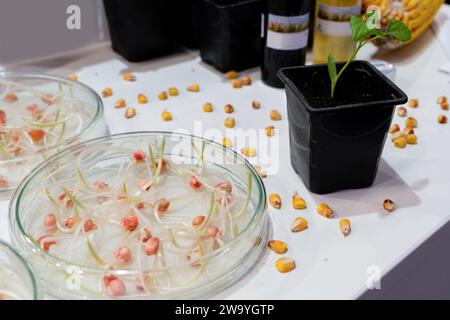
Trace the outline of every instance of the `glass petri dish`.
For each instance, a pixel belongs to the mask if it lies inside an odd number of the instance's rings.
[[[14,243],[28,254],[28,260],[38,274],[46,293],[57,298],[86,299],[163,299],[208,297],[237,280],[255,264],[265,247],[267,227],[266,197],[263,183],[254,168],[242,157],[233,151],[217,143],[188,135],[164,132],[142,132],[116,135],[96,139],[67,148],[38,166],[18,187],[10,205],[10,227]]]
[[[14,190],[22,179],[39,163],[66,146],[108,134],[103,117],[103,105],[100,97],[91,89],[82,83],[59,77],[46,75],[10,72],[0,72],[0,196],[8,193]]]
[[[0,300],[34,300],[38,299],[38,288],[32,271],[26,261],[8,244],[0,239]]]

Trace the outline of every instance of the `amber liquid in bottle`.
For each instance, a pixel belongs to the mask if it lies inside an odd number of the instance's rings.
[[[317,0],[315,11],[315,24],[313,46],[313,62],[318,64],[327,62],[329,54],[333,55],[336,62],[345,61],[350,58],[355,47],[355,43],[352,39],[351,30],[349,23],[350,19],[353,14],[360,14],[361,10],[361,0]]]

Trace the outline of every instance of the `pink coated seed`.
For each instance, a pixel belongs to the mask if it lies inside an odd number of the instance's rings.
[[[113,297],[115,297],[122,296],[126,294],[126,287],[123,281],[114,275],[108,274],[106,274],[103,278],[103,284],[107,293]]]
[[[0,174],[0,188],[7,188],[9,186],[7,178],[5,176],[1,176]]]
[[[17,95],[15,93],[11,92],[8,92],[3,95],[3,100],[8,103],[12,103],[17,101],[18,99]]]
[[[123,218],[121,222],[122,226],[125,230],[125,231],[130,232],[134,231],[138,226],[139,222],[137,216],[133,214],[128,214]]]
[[[87,233],[91,231],[97,230],[97,226],[92,219],[87,219],[89,220],[86,220],[83,227],[85,232]]]
[[[114,256],[119,260],[122,262],[129,262],[131,259],[132,255],[131,250],[127,247],[120,247],[114,252]]]
[[[157,253],[159,248],[160,239],[156,237],[153,237],[148,240],[148,241],[144,243],[144,250],[145,254],[149,256],[158,254]]]
[[[40,109],[38,105],[34,103],[31,103],[31,104],[27,106],[27,111],[32,112],[32,113]]]
[[[151,232],[146,228],[145,227],[141,233],[141,235],[139,235],[139,239],[144,243],[148,241],[148,240],[153,237],[152,236]]]
[[[102,191],[108,190],[109,186],[108,184],[103,181],[99,180],[94,183],[94,185],[97,190],[101,190]]]
[[[170,204],[168,200],[165,198],[163,198],[158,201],[158,213],[162,214],[166,213],[169,208]]]
[[[46,229],[54,229],[52,228],[56,227],[57,222],[56,217],[53,213],[48,213],[44,218],[44,225]]]
[[[205,221],[206,217],[202,215],[198,215],[200,216],[195,217],[192,222],[192,226],[194,227],[198,227]]]
[[[202,185],[200,181],[194,176],[191,176],[190,180],[189,181],[189,185],[191,189],[196,190],[200,189],[201,185]]]
[[[216,227],[208,227],[207,232],[208,236],[213,238],[218,236],[222,233],[220,229]]]
[[[217,189],[224,191],[228,193],[231,193],[232,191],[232,185],[228,182],[223,182],[218,184],[214,187]]]
[[[69,229],[73,228],[74,224],[75,226],[76,221],[74,217],[70,217],[66,218],[64,222],[64,226]]]
[[[139,150],[132,152],[132,158],[135,163],[137,163],[145,161],[145,155],[143,151]]]

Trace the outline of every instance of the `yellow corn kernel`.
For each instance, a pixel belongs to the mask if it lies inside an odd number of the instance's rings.
[[[444,115],[439,115],[438,118],[438,122],[441,124],[446,124],[447,122],[447,117]]]
[[[254,165],[254,168],[258,174],[261,178],[265,178],[267,177],[267,173],[266,172],[262,167],[258,165]]]
[[[406,137],[407,143],[412,145],[417,144],[417,136],[413,134],[408,134]]]
[[[122,98],[121,98],[115,102],[114,107],[115,108],[122,108],[126,107],[126,101]]]
[[[125,118],[129,119],[135,117],[136,115],[136,109],[133,107],[129,107],[131,108],[127,108],[125,112]]]
[[[332,218],[334,217],[334,213],[332,209],[325,203],[322,203],[317,206],[317,210],[318,214],[326,218]]]
[[[390,212],[394,211],[396,207],[394,202],[393,201],[389,199],[385,199],[383,203],[383,205],[384,209],[388,211],[389,212]]]
[[[236,123],[235,124],[235,119],[231,117],[229,117],[225,119],[224,123],[225,127],[230,128],[234,128]]]
[[[419,106],[419,102],[418,99],[411,99],[409,102],[409,106],[413,108],[417,108]]]
[[[391,134],[396,132],[400,131],[400,126],[397,124],[393,124],[395,125],[392,125],[389,131]]]
[[[234,145],[233,144],[230,138],[224,137],[222,140],[223,147],[224,146],[228,148],[230,148]]]
[[[168,96],[166,92],[164,91],[158,94],[158,99],[162,101],[164,101],[168,99]]]
[[[271,110],[270,115],[270,119],[274,121],[282,120],[281,119],[281,114],[276,109],[272,109],[274,110]]]
[[[275,266],[278,271],[282,273],[286,273],[291,271],[295,269],[295,267],[296,267],[294,258],[290,257],[284,257],[277,259],[275,262]]]
[[[396,139],[400,137],[406,137],[406,135],[402,132],[398,131],[400,132],[397,132],[393,133],[391,137],[391,141],[394,142],[395,140]]]
[[[202,107],[203,111],[208,113],[213,111],[213,106],[212,104],[208,102],[209,103],[205,103]]]
[[[414,134],[415,132],[413,128],[406,127],[403,131],[403,133],[406,137],[407,136],[411,134]]]
[[[397,110],[397,112],[398,116],[403,117],[407,116],[407,109],[404,107],[399,107]]]
[[[108,87],[107,87],[103,89],[102,92],[102,96],[104,97],[108,97],[113,95],[113,91],[112,88]]]
[[[255,157],[257,153],[256,148],[250,147],[245,147],[247,148],[242,148],[241,151],[242,154],[247,157]]]
[[[74,73],[70,75],[69,78],[69,79],[73,81],[77,81],[78,79],[78,78],[77,74]]]
[[[171,113],[167,111],[163,111],[161,115],[163,121],[171,121],[172,119],[172,115]]]
[[[265,129],[266,136],[271,137],[275,135],[275,127],[272,125],[268,126]]]
[[[283,254],[287,252],[288,248],[287,244],[285,242],[277,240],[271,240],[269,241],[268,242],[268,247],[274,252],[278,254]]]
[[[228,105],[225,105],[224,109],[225,113],[233,113],[234,111],[234,107],[230,104],[226,104]]]
[[[447,101],[444,101],[446,102],[442,102],[441,105],[440,103],[441,109],[446,111],[449,110],[449,105]]]
[[[395,138],[393,142],[395,147],[402,149],[406,147],[407,143],[407,141],[406,137],[402,136],[401,136],[397,138]]]
[[[138,97],[138,103],[140,104],[144,104],[148,102],[148,100],[146,96],[147,95],[141,94],[139,94]]]
[[[291,225],[291,231],[295,233],[303,231],[308,228],[308,222],[305,218],[301,217],[296,217],[298,218],[295,218]]]
[[[198,92],[200,91],[200,87],[199,84],[195,83],[187,87],[187,91],[192,92]]]
[[[340,230],[344,237],[348,236],[350,234],[351,230],[351,223],[349,219],[341,219],[339,222],[339,226]]]
[[[405,125],[406,127],[415,128],[417,127],[417,121],[416,119],[412,117],[408,117],[405,122]]]
[[[446,96],[442,96],[437,99],[436,100],[437,103],[440,104],[448,102],[447,98]]]
[[[252,78],[249,76],[244,76],[241,81],[242,85],[248,85],[248,86],[252,84]]]
[[[172,87],[168,89],[169,95],[172,96],[178,96],[179,94],[179,90],[177,88],[173,87]]]
[[[228,71],[225,75],[225,78],[230,80],[235,79],[238,77],[238,73],[234,70],[230,70],[232,71]]]
[[[252,108],[255,109],[260,109],[261,105],[261,104],[258,100],[254,100],[253,102],[252,100]]]
[[[233,79],[231,83],[233,88],[240,88],[242,87],[242,83],[241,81],[237,79]]]
[[[292,200],[293,208],[297,210],[305,209],[307,207],[306,202],[303,198],[299,196],[297,192],[296,191],[292,197]]]
[[[122,72],[122,76],[123,80],[128,81],[135,81],[136,79],[136,77],[132,74],[128,72],[124,72],[123,74]]]
[[[282,204],[281,198],[279,194],[273,193],[269,195],[269,202],[273,208],[278,209],[280,209]]]

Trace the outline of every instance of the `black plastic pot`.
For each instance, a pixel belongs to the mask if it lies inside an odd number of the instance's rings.
[[[330,99],[330,82],[326,65],[320,65],[288,68],[280,69],[279,76],[285,84],[287,100],[290,140],[291,162],[294,170],[298,173],[309,190],[315,193],[324,194],[346,189],[357,189],[371,186],[375,179],[388,130],[390,126],[395,106],[407,102],[408,98],[399,88],[368,62],[355,60],[343,74],[336,87],[335,97]]]
[[[170,13],[174,8],[170,5],[172,1],[162,0],[103,0],[107,18],[113,50],[129,61],[137,62],[169,54],[174,51],[174,43],[172,35],[171,24],[173,21],[173,17]]]
[[[201,59],[206,63],[211,65],[222,72],[233,70],[237,71],[259,66],[261,62],[262,45],[261,34],[261,18],[265,5],[265,0],[198,0],[195,12],[199,36],[199,43]]]
[[[172,29],[172,33],[174,38],[176,42],[184,46],[189,48],[194,49],[198,48],[198,40],[197,21],[198,20],[194,19],[195,13],[195,4],[197,0],[165,0],[172,2],[172,9],[173,16],[171,19],[174,21]]]

